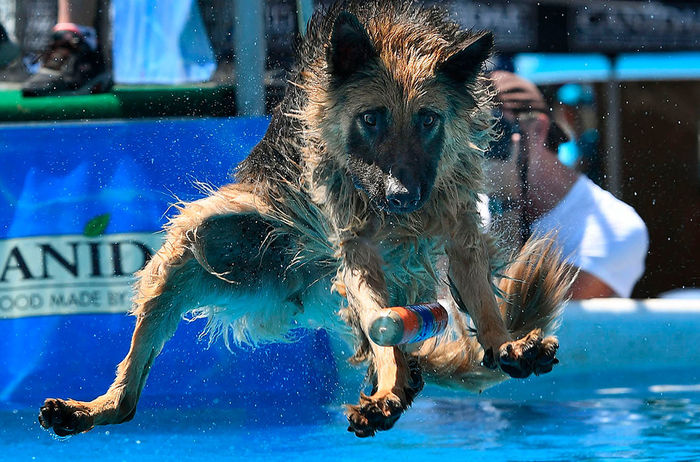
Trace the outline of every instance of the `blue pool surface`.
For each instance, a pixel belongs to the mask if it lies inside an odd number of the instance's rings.
[[[198,372],[196,365],[200,360],[212,361],[200,346],[167,348],[152,369],[157,381],[148,383],[134,420],[122,425],[98,428],[62,441],[40,427],[35,420],[40,402],[0,406],[0,461],[59,460],[84,461],[141,461],[164,460],[191,461],[338,461],[373,460],[430,461],[435,460],[506,461],[598,461],[621,460],[650,461],[700,461],[700,350],[696,348],[700,323],[700,301],[631,302],[610,300],[567,305],[559,333],[561,363],[549,374],[524,380],[511,380],[476,395],[429,385],[392,430],[361,440],[347,432],[342,404],[355,402],[361,387],[362,370],[345,365],[342,347],[319,331],[311,335],[315,342],[294,360],[266,349],[246,357],[248,369],[230,371],[250,374],[250,364],[257,365],[257,372],[238,382],[232,380],[229,394],[216,393],[224,384],[215,382],[213,396],[207,380],[200,380],[196,388],[188,376]],[[299,376],[289,364],[312,362],[330,343],[336,358],[337,375],[324,383],[322,376]],[[167,397],[158,394],[156,388],[169,382],[171,393]],[[167,355],[179,356],[180,367],[172,370]],[[79,376],[89,389],[90,373]],[[256,385],[269,394],[255,394]]]
[[[381,460],[421,461],[440,460],[505,461],[700,460],[700,389],[685,370],[665,370],[655,373],[644,372],[598,376],[602,384],[614,382],[618,387],[591,389],[580,377],[572,376],[530,379],[514,386],[503,385],[486,396],[463,395],[434,388],[428,389],[393,429],[369,439],[359,439],[347,431],[340,403],[322,408],[297,405],[294,409],[262,405],[256,411],[242,411],[234,405],[221,403],[198,409],[154,407],[152,403],[138,413],[134,421],[114,427],[99,427],[86,434],[59,440],[40,428],[33,409],[3,410],[0,414],[0,461],[47,460],[100,461],[142,461],[165,460],[190,461],[249,460],[254,461],[322,461]],[[665,391],[653,387],[670,381],[678,385]],[[529,398],[513,397],[525,391]]]

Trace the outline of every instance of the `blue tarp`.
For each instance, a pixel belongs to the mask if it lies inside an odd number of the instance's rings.
[[[231,180],[230,172],[262,136],[268,124],[267,118],[168,120],[133,122],[58,123],[0,127],[0,148],[4,154],[0,176],[0,300],[0,405],[38,405],[46,397],[69,397],[86,401],[102,394],[113,380],[115,367],[128,350],[134,319],[124,314],[111,296],[92,303],[79,297],[107,295],[91,289],[122,287],[131,276],[108,273],[105,267],[114,256],[104,252],[85,260],[80,252],[127,238],[152,242],[168,216],[164,214],[175,197],[188,201],[202,196],[195,184],[196,180],[219,186]],[[198,338],[202,323],[183,323],[155,363],[143,395],[145,403],[207,404],[257,406],[262,403],[329,402],[338,382],[335,364],[325,331],[306,332],[297,343],[228,352],[219,342],[210,347]],[[73,280],[87,286],[74,293]],[[59,306],[64,314],[51,313],[52,306]],[[136,245],[120,251],[135,253]]]

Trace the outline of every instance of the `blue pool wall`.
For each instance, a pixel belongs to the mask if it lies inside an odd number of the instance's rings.
[[[230,182],[233,168],[244,158],[263,135],[269,122],[267,118],[229,118],[215,119],[54,123],[0,127],[0,146],[4,159],[0,180],[0,240],[33,236],[52,236],[82,234],[89,219],[105,214],[109,216],[105,234],[159,231],[168,218],[168,208],[176,199],[191,200],[204,196],[197,182],[218,186]],[[295,343],[227,350],[220,341],[210,346],[198,337],[204,325],[200,321],[182,324],[156,361],[143,394],[142,407],[151,404],[242,406],[282,403],[290,406],[299,401],[320,406],[333,400],[338,381],[337,369],[325,331],[299,332]],[[86,401],[103,393],[112,382],[116,366],[127,353],[135,319],[123,313],[51,315],[5,319],[0,315],[0,406],[35,406],[48,397],[68,397]]]

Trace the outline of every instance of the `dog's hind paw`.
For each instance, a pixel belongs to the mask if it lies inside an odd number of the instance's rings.
[[[359,405],[346,405],[346,413],[349,423],[348,432],[354,432],[357,437],[365,437],[374,436],[376,431],[387,430],[392,427],[406,408],[402,400],[395,394],[390,392],[388,393],[377,393],[369,397],[363,393],[361,393]]]
[[[66,401],[58,399],[46,399],[44,404],[41,408],[38,418],[40,425],[47,430],[52,428],[56,435],[63,437],[87,431],[93,428],[93,419],[90,415],[89,410],[86,406],[75,401],[71,400]]]
[[[502,371],[514,378],[525,378],[533,374],[538,375],[550,372],[554,366],[559,362],[556,357],[556,353],[559,345],[557,339],[553,336],[542,338],[542,331],[539,329],[535,329],[521,339],[503,344],[499,349],[499,353],[497,358],[498,364]]]

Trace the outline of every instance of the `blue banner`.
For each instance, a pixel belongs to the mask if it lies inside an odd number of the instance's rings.
[[[231,181],[231,172],[263,135],[269,122],[266,118],[216,119],[58,123],[0,127],[0,147],[5,155],[0,180],[0,303],[0,405],[37,405],[46,397],[69,397],[85,401],[104,393],[113,379],[115,366],[127,353],[135,320],[124,313],[129,307],[133,271],[138,270],[163,239],[159,231],[166,220],[169,206],[178,199],[191,200],[203,197],[196,182],[219,186]],[[144,401],[186,403],[228,403],[237,405],[296,401],[328,403],[339,379],[325,331],[304,333],[297,343],[230,352],[218,342],[207,349],[207,342],[198,340],[202,322],[184,323],[156,361],[143,394]]]

